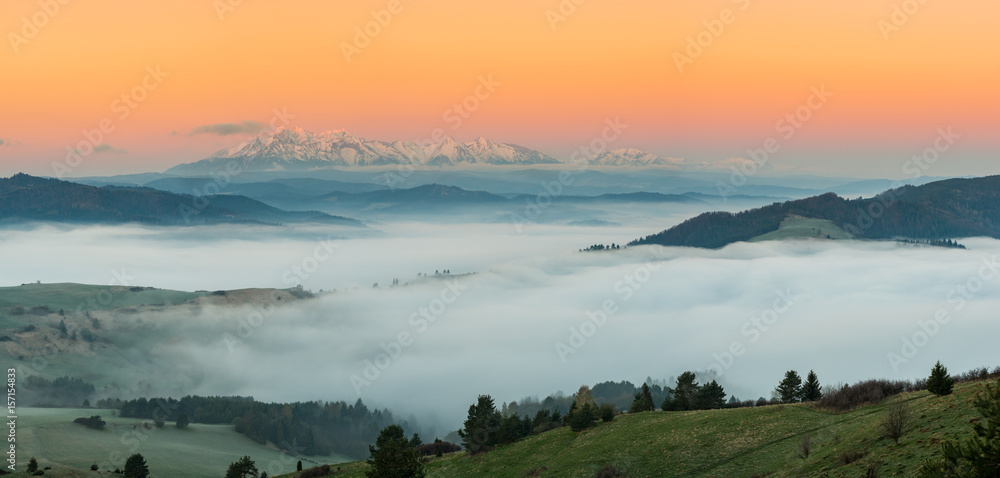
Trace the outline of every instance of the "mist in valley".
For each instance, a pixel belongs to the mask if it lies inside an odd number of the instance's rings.
[[[120,347],[120,356],[90,362],[81,373],[104,389],[128,395],[251,395],[261,401],[363,400],[372,407],[387,407],[400,417],[412,417],[441,436],[458,427],[478,394],[490,394],[500,403],[562,391],[570,395],[581,385],[605,381],[667,379],[687,370],[714,371],[728,394],[744,399],[767,398],[786,370],[816,371],[825,385],[875,377],[920,378],[940,358],[955,372],[993,364],[992,339],[1000,330],[992,315],[1000,303],[995,259],[1000,240],[965,239],[968,250],[905,246],[889,242],[798,241],[735,244],[720,250],[642,246],[614,252],[577,252],[592,243],[622,243],[676,224],[692,214],[688,208],[660,208],[659,215],[637,206],[620,213],[617,228],[531,223],[519,228],[508,222],[452,224],[421,219],[372,222],[370,228],[226,226],[183,228],[38,226],[0,231],[4,256],[0,278],[6,286],[35,281],[133,285],[192,291],[304,287],[318,297],[289,303],[251,302],[235,307],[176,308],[120,318],[109,333]]]

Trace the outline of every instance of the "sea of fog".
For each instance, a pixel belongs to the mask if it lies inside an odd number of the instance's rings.
[[[823,383],[850,382],[872,377],[911,378],[923,376],[940,359],[954,372],[1000,364],[994,341],[1000,334],[999,240],[963,239],[969,250],[903,246],[886,242],[796,241],[733,245],[720,250],[643,247],[614,252],[577,252],[593,242],[621,242],[655,232],[684,218],[664,214],[654,227],[646,220],[615,227],[530,226],[518,231],[509,224],[382,223],[365,230],[318,227],[262,227],[226,226],[195,228],[97,227],[37,227],[0,230],[0,285],[37,281],[140,285],[183,290],[210,290],[267,287],[337,291],[291,305],[252,304],[238,309],[205,308],[197,316],[169,315],[154,317],[160,342],[142,353],[173,377],[170,393],[213,394],[241,394],[269,401],[358,399],[455,430],[477,394],[491,394],[498,403],[560,391],[571,393],[581,385],[613,380],[667,379],[687,370],[714,370],[728,392],[744,399],[768,396],[786,370],[816,371]],[[450,270],[451,276],[435,278],[435,271]]]

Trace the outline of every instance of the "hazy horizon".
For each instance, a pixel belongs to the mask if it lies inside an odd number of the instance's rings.
[[[852,1],[806,6],[790,0],[759,4],[746,0],[675,4],[552,3],[508,2],[501,6],[444,0],[430,4],[393,4],[375,0],[336,5],[313,1],[287,5],[180,1],[151,8],[101,0],[82,8],[61,4],[47,12],[34,2],[14,2],[6,12],[8,47],[0,50],[4,86],[13,92],[0,123],[0,174],[46,174],[73,149],[95,148],[69,177],[162,171],[174,165],[199,160],[238,142],[262,126],[279,122],[318,131],[343,128],[370,139],[423,140],[444,134],[466,142],[480,136],[525,146],[563,159],[598,136],[604,122],[613,117],[630,126],[614,147],[635,147],[663,156],[707,162],[742,156],[774,137],[782,148],[771,158],[776,169],[796,173],[898,179],[902,163],[932,147],[940,129],[953,129],[962,138],[933,168],[938,176],[983,175],[995,172],[990,159],[1000,144],[993,132],[998,108],[994,87],[1000,77],[996,30],[988,23],[998,7],[984,0],[956,4],[922,3],[903,11],[891,1]]]

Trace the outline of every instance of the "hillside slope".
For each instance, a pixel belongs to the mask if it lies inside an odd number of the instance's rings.
[[[736,242],[749,240],[778,230],[785,219],[794,216],[829,221],[859,239],[882,239],[903,238],[939,240],[948,238],[982,236],[1000,237],[1000,175],[980,178],[943,180],[919,186],[906,186],[888,191],[874,198],[845,199],[831,193],[799,200],[785,202],[737,213],[721,212],[705,213],[664,231],[633,241],[630,245],[656,244],[666,246],[683,246],[709,248],[718,248]]]
[[[359,221],[314,211],[284,211],[243,196],[221,195],[196,197],[140,187],[119,187],[113,186],[97,187],[64,181],[18,174],[8,178],[0,178],[0,223],[39,221],[70,223],[141,223],[157,225],[190,225],[236,223],[291,223],[316,222],[354,226],[363,226]]]
[[[912,477],[923,460],[936,455],[943,440],[972,436],[971,421],[980,416],[971,404],[976,392],[984,389],[987,381],[958,384],[952,396],[936,397],[925,391],[900,395],[910,408],[913,425],[897,446],[880,435],[880,423],[886,404],[870,406],[843,413],[820,410],[809,404],[781,405],[750,408],[684,412],[650,412],[618,416],[613,422],[577,434],[565,427],[538,435],[473,458],[458,453],[433,460],[426,466],[428,478],[473,477],[513,478],[534,477],[590,478],[606,465],[614,466],[630,477],[864,477],[869,466],[877,467],[883,476]],[[345,472],[336,476],[361,478],[368,466],[362,462],[337,465]],[[797,455],[804,437],[810,437],[813,452],[805,460]],[[843,457],[861,454],[847,464]]]

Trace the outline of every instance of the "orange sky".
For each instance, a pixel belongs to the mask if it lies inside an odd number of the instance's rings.
[[[902,177],[902,162],[933,144],[939,127],[950,127],[962,137],[927,174],[935,175],[996,173],[994,155],[1000,144],[995,128],[1000,122],[1000,27],[1000,3],[984,0],[935,1],[845,0],[830,2],[794,0],[570,0],[526,1],[438,0],[358,1],[172,0],[132,2],[105,0],[5,0],[0,22],[7,43],[0,48],[0,176],[19,171],[45,174],[103,120],[114,129],[101,140],[105,145],[72,170],[74,176],[153,171],[200,159],[242,139],[243,135],[190,134],[197,126],[271,120],[275,108],[296,115],[293,124],[312,130],[344,128],[373,139],[424,139],[437,127],[465,142],[481,135],[538,149],[563,158],[599,133],[606,118],[619,116],[630,128],[612,147],[636,146],[663,155],[708,161],[737,156],[775,136],[783,147],[772,159],[781,170],[860,176]],[[775,129],[778,120],[806,104],[812,87],[823,86],[834,94],[788,139]],[[500,84],[459,127],[444,118],[445,111],[475,92],[480,77],[491,77]],[[343,50],[380,10],[397,10],[374,37],[347,60]],[[698,36],[712,41],[679,70],[676,57]],[[120,97],[134,91],[145,98],[124,116]],[[914,7],[912,15],[897,15],[898,28],[888,31],[895,7]],[[723,25],[717,36],[707,30],[720,17],[731,21]],[[147,67],[166,73],[160,82],[146,78]],[[561,4],[566,15],[551,23]]]

